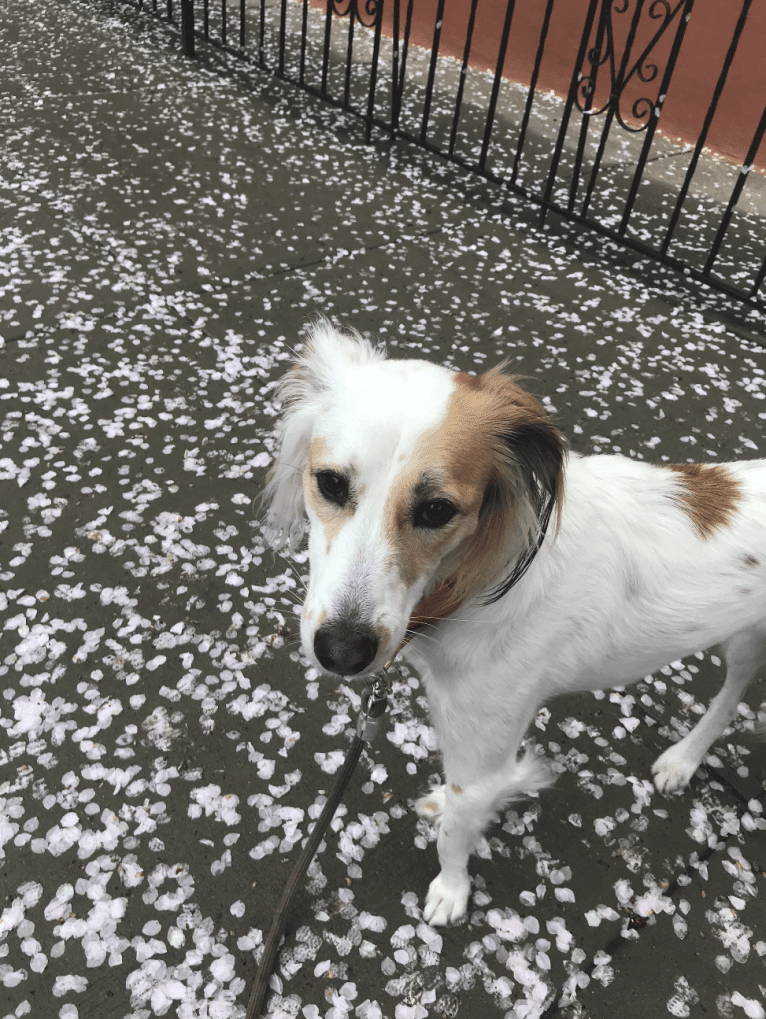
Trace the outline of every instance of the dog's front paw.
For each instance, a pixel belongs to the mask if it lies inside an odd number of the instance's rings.
[[[659,792],[666,794],[683,790],[689,783],[700,763],[695,759],[691,759],[681,750],[682,742],[672,746],[662,753],[652,766],[652,772],[654,779],[655,785]]]
[[[417,814],[422,818],[431,822],[438,830],[445,807],[446,792],[444,784],[439,784],[432,787],[429,794],[418,799],[415,803],[414,808]]]
[[[457,878],[446,878],[442,871],[430,884],[423,915],[426,922],[434,926],[445,925],[458,919],[465,915],[470,889],[470,879],[466,872]]]

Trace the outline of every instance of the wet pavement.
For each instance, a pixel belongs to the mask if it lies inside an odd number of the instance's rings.
[[[532,209],[404,145],[366,148],[355,121],[256,73],[222,74],[217,56],[186,62],[171,31],[119,4],[8,0],[0,21],[2,140],[0,171],[0,708],[0,1016],[67,1019],[240,1018],[282,886],[350,741],[361,687],[320,678],[299,655],[297,619],[306,554],[279,558],[263,547],[255,502],[274,450],[274,386],[317,311],[385,339],[393,356],[422,356],[476,372],[508,355],[579,452],[615,452],[660,461],[758,457],[766,446],[764,317],[587,237],[537,226]],[[505,811],[472,860],[473,892],[467,921],[446,929],[426,926],[420,910],[437,862],[433,830],[409,808],[440,769],[419,678],[402,666],[383,733],[362,761],[292,914],[268,1015],[374,1019],[700,1016],[766,1016],[766,834],[763,743],[754,732],[766,685],[759,679],[685,794],[663,798],[649,780],[652,758],[692,725],[723,678],[715,651],[676,662],[629,689],[562,699],[539,711],[533,734],[560,773],[555,788]]]

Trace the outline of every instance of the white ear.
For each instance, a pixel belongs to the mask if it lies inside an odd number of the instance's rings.
[[[302,412],[296,409],[283,415],[278,427],[280,442],[279,454],[271,469],[261,499],[268,509],[262,530],[265,540],[274,548],[288,547],[296,549],[306,530],[305,510],[302,486],[302,474],[306,464],[313,426],[314,416],[308,409]]]
[[[306,530],[305,506],[303,497],[302,476],[307,463],[318,408],[328,399],[342,399],[343,387],[354,368],[385,359],[385,352],[357,333],[345,334],[336,330],[328,320],[321,318],[312,324],[304,351],[280,383],[276,392],[276,401],[281,405],[282,415],[278,425],[279,453],[269,473],[262,497],[267,510],[263,531],[266,541],[274,547],[297,547]]]

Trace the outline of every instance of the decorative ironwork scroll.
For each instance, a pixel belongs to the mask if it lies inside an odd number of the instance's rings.
[[[348,17],[350,13],[358,23],[367,28],[375,28],[378,20],[378,9],[380,0],[329,0],[331,13],[341,18]]]
[[[642,96],[634,100],[631,106],[631,114],[637,124],[626,120],[621,110],[624,93],[632,83],[639,81],[648,85],[656,80],[659,72],[658,65],[650,60],[652,52],[686,4],[681,0],[673,8],[668,0],[652,0],[648,7],[648,17],[659,24],[651,38],[637,58],[631,64],[633,48],[639,24],[645,5],[644,0],[636,0],[631,12],[631,0],[603,0],[596,31],[595,45],[585,54],[591,71],[581,76],[575,97],[578,109],[585,115],[596,116],[610,110],[624,129],[633,132],[641,132],[647,128],[653,111],[658,115],[664,96]],[[632,18],[625,46],[618,64],[614,17],[631,13]],[[608,100],[599,108],[592,107],[597,88],[599,68],[608,66],[610,90]]]

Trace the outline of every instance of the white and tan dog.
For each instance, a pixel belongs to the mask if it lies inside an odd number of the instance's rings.
[[[728,669],[725,684],[693,731],[661,755],[652,768],[657,789],[665,793],[686,787],[711,744],[729,724],[743,690],[766,654],[766,461],[653,466],[617,455],[567,456],[565,444],[541,405],[519,387],[502,365],[476,377],[420,360],[391,360],[359,335],[344,335],[320,320],[297,363],[281,382],[280,449],[266,487],[266,537],[276,545],[299,542],[309,524],[310,581],[301,619],[302,649],[311,662],[326,672],[350,676],[375,672],[409,639],[402,652],[423,676],[446,779],[418,802],[418,811],[437,825],[440,873],[430,884],[423,917],[434,925],[456,920],[465,912],[470,888],[468,854],[495,811],[513,799],[551,783],[550,769],[534,749],[519,750],[536,709],[557,694],[628,684],[677,659],[724,641]]]

